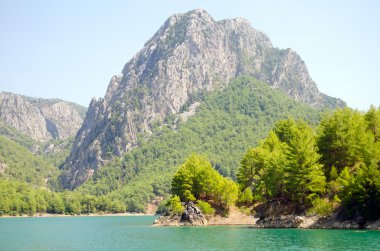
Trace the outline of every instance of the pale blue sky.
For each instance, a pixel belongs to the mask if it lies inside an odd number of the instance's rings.
[[[370,104],[380,106],[380,83],[378,75],[380,68],[380,1],[328,1],[303,1],[299,0],[277,1],[239,1],[176,1],[172,0],[148,1],[40,1],[0,0],[0,91],[8,91],[30,96],[65,99],[87,106],[92,97],[103,97],[111,76],[120,73],[125,63],[131,59],[171,14],[185,12],[197,8],[205,9],[217,20],[236,17],[245,17],[250,21],[253,27],[266,33],[274,45],[282,49],[291,48],[296,51],[307,64],[310,74],[322,92],[345,100],[349,106],[363,110],[368,109]]]

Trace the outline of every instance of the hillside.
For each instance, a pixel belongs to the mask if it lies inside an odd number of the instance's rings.
[[[50,99],[34,98],[6,92],[0,92],[0,135],[1,135],[26,148],[32,153],[41,157],[48,163],[57,168],[62,164],[69,154],[74,136],[81,125],[85,116],[87,109],[77,104],[57,99]]]
[[[139,147],[132,150],[119,159],[114,160],[95,173],[91,180],[78,188],[79,192],[96,195],[107,195],[125,202],[129,211],[145,211],[146,204],[156,196],[163,196],[169,192],[171,178],[178,166],[192,153],[204,154],[209,158],[212,164],[221,174],[235,178],[240,160],[248,148],[257,145],[260,139],[265,138],[276,121],[290,117],[307,120],[311,125],[317,125],[322,111],[301,102],[295,101],[278,90],[273,90],[270,86],[251,77],[241,77],[230,82],[227,88],[207,95],[197,100],[200,104],[197,113],[184,122],[179,119],[184,112],[176,116],[172,116],[154,127],[154,136],[140,134],[138,138]]]
[[[73,148],[65,164],[65,172],[62,177],[63,186],[72,190],[90,178],[114,156],[121,156],[137,147],[141,147],[140,135],[155,135],[156,126],[164,123],[180,113],[187,107],[195,107],[198,98],[227,87],[230,80],[243,75],[251,76],[266,83],[273,89],[279,90],[293,99],[317,108],[327,107],[331,108],[345,106],[344,102],[321,93],[309,75],[305,64],[297,53],[290,49],[281,50],[273,47],[269,38],[263,33],[251,27],[248,21],[242,18],[216,21],[204,10],[196,10],[171,16],[144,46],[124,67],[122,73],[112,78],[104,98],[92,100],[86,117],[75,139]]]
[[[18,180],[24,182],[30,183],[39,186],[45,186],[51,187],[51,185],[56,185],[56,179],[59,173],[57,168],[54,167],[45,162],[41,157],[33,155],[29,150],[22,146],[5,137],[0,135],[0,179],[7,179]]]

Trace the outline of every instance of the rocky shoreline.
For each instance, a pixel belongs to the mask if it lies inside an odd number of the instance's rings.
[[[251,227],[258,228],[290,228],[313,229],[365,229],[380,230],[380,220],[369,222],[363,223],[358,220],[340,220],[334,215],[328,217],[310,216],[282,215],[280,216],[270,217],[259,219],[257,220],[256,224]]]
[[[231,221],[229,217],[221,217],[225,220],[214,220],[217,216],[212,217],[207,221],[201,223],[197,222],[193,223],[188,221],[183,221],[180,216],[168,217],[170,216],[161,216],[153,222],[155,226],[204,226],[227,225],[245,225],[254,228],[289,228],[312,229],[357,229],[380,230],[380,220],[366,223],[362,225],[353,220],[341,221],[329,219],[324,217],[310,216],[298,216],[290,215],[286,216],[269,217],[262,219],[255,218],[252,216],[252,223],[243,223],[240,221]]]

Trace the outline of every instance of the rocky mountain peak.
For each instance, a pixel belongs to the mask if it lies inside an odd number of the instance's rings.
[[[33,139],[40,141],[47,141],[53,139],[65,139],[75,135],[75,134],[82,124],[84,115],[85,108],[60,100],[53,100],[27,97],[7,92],[0,92],[0,120],[7,125],[15,128]]]
[[[71,153],[65,164],[66,172],[61,179],[65,187],[74,188],[86,180],[108,160],[109,156],[120,155],[138,145],[138,134],[151,134],[152,125],[158,122],[162,123],[168,115],[176,115],[191,97],[226,87],[231,79],[244,75],[250,75],[269,84],[273,88],[280,90],[297,100],[318,107],[328,106],[333,107],[345,104],[339,100],[331,98],[319,92],[316,85],[309,75],[305,64],[295,51],[275,49],[267,35],[251,27],[247,19],[239,18],[216,21],[204,10],[194,10],[187,13],[172,15],[143,47],[124,67],[121,74],[112,77],[104,99],[92,100],[84,123],[78,133]]]

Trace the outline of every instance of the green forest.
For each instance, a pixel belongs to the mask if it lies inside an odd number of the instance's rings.
[[[262,140],[257,147],[249,148],[241,160],[241,164],[237,174],[237,182],[224,178],[214,170],[208,160],[200,156],[190,156],[178,170],[172,180],[171,190],[174,195],[165,203],[166,211],[173,214],[179,213],[180,202],[195,201],[203,208],[205,203],[215,209],[222,208],[228,210],[228,205],[235,203],[239,206],[251,206],[257,204],[278,202],[284,205],[292,205],[295,213],[306,213],[310,215],[316,215],[327,216],[336,210],[346,219],[361,217],[363,221],[379,219],[380,215],[380,144],[379,140],[380,120],[380,110],[372,107],[365,114],[346,108],[325,115],[318,127],[314,129],[302,120],[296,121],[291,118],[277,122],[266,139]],[[227,190],[225,182],[230,182]]]
[[[160,207],[161,211],[178,212],[181,208],[180,201],[194,200],[206,214],[221,213],[227,214],[230,205],[234,204],[244,208],[275,200],[295,205],[296,210],[314,214],[327,215],[338,208],[348,218],[359,214],[369,219],[379,217],[379,167],[380,109],[372,107],[365,113],[347,108],[335,111],[318,109],[296,101],[265,84],[250,77],[239,77],[231,82],[226,89],[214,92],[194,94],[182,110],[186,111],[192,102],[200,102],[197,113],[185,122],[177,115],[168,116],[165,121],[156,123],[152,136],[139,134],[139,146],[119,158],[115,158],[95,173],[91,179],[73,191],[62,191],[57,180],[60,171],[57,167],[69,151],[55,154],[31,154],[27,148],[31,143],[25,140],[23,146],[5,137],[0,137],[0,214],[21,214],[52,213],[81,214],[105,212],[145,212],[147,203],[158,197],[168,198]],[[8,134],[17,135],[7,128]]]

